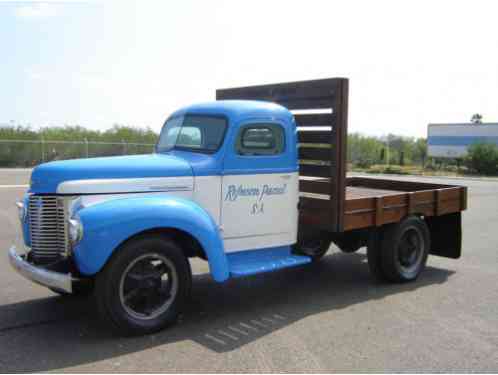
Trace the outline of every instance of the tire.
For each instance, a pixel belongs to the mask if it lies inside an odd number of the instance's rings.
[[[118,248],[109,262],[96,278],[95,295],[98,309],[101,316],[114,330],[123,335],[130,336],[146,334],[158,331],[176,322],[178,316],[190,292],[191,286],[191,270],[190,265],[182,250],[174,241],[167,237],[159,235],[147,235],[130,240]],[[167,274],[167,280],[162,279]]]
[[[425,221],[416,216],[409,216],[402,221],[396,224],[387,226],[382,232],[380,261],[383,275],[388,280],[392,282],[407,282],[416,280],[420,274],[425,268],[430,247],[430,233]]]

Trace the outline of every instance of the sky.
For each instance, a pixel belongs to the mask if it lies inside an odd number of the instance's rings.
[[[498,28],[496,21],[498,3],[493,1],[355,1],[258,1],[187,0],[130,2],[124,0],[104,2],[0,2],[0,123],[29,124],[33,127],[69,124],[104,130],[116,123],[159,130],[169,113],[180,107],[201,101],[214,100],[217,88],[335,77],[349,77],[350,84],[349,131],[381,136],[390,133],[419,137],[426,135],[428,123],[468,122],[473,113],[482,113],[485,121],[498,122]]]

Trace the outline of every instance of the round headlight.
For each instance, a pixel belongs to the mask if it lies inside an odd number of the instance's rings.
[[[71,242],[73,245],[80,241],[82,239],[83,235],[83,227],[81,221],[76,216],[75,218],[69,219],[68,222],[68,228],[69,238]]]
[[[26,212],[27,212],[24,204],[22,201],[18,201],[17,203],[16,201],[16,205],[18,209],[18,213],[20,221],[23,223],[26,217]]]

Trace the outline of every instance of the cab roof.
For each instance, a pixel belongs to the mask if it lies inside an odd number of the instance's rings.
[[[238,122],[245,119],[252,118],[276,118],[287,121],[292,121],[292,114],[288,109],[278,104],[270,102],[249,100],[220,100],[218,101],[214,101],[195,104],[182,108],[174,112],[171,117],[188,114],[225,115],[232,122]]]

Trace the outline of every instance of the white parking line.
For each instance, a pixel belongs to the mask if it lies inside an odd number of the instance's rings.
[[[0,185],[0,188],[25,188],[29,187],[29,185]]]

